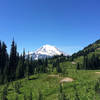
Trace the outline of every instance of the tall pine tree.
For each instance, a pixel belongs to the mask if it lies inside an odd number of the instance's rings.
[[[9,82],[11,80],[15,80],[16,74],[16,69],[18,62],[18,58],[17,47],[13,39],[11,47],[10,56],[9,68],[9,72],[10,76],[9,77]]]

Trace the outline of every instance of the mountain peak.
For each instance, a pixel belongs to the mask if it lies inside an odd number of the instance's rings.
[[[36,60],[39,59],[46,58],[47,57],[51,57],[56,55],[60,55],[64,53],[62,52],[57,48],[54,46],[46,44],[47,45],[44,45],[40,48],[38,49],[34,52],[30,54],[31,57]]]
[[[46,44],[47,45],[43,45],[41,48],[49,49],[56,48],[56,47],[52,45]]]
[[[63,53],[59,50],[54,46],[48,45],[47,45],[48,44],[44,45],[35,52],[35,53],[40,54],[45,54],[51,56],[57,55],[61,55]]]
[[[53,45],[46,44],[42,46],[45,47],[49,47]]]

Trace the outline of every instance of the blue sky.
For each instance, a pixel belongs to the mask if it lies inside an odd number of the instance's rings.
[[[25,47],[26,51],[31,51],[36,49],[43,45],[48,44],[53,45],[59,48],[63,51],[67,53],[71,54],[74,52],[76,52],[89,44],[100,38],[100,0],[0,0],[0,40],[5,41],[8,47],[8,51],[10,50],[11,42],[14,36],[14,38],[18,47],[18,51],[21,53]]]

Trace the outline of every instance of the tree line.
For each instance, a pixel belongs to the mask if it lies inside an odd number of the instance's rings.
[[[69,56],[70,59],[68,60],[74,61],[72,60],[80,56],[85,56],[92,52],[96,52],[94,51],[98,48],[100,48],[100,44],[99,46],[100,42],[100,40],[98,40],[92,44],[89,45],[82,50],[78,51],[80,52],[74,53],[70,58]]]
[[[62,73],[61,65],[60,67],[60,62],[64,62],[66,59],[66,57],[62,55],[60,56],[55,56],[52,58],[41,59],[37,60],[33,60],[32,57],[29,56],[29,53],[26,58],[25,50],[26,49],[24,49],[22,54],[20,56],[19,53],[17,51],[17,45],[13,39],[11,46],[10,54],[8,54],[7,49],[7,47],[5,43],[0,41],[0,84],[2,84],[16,80],[20,78],[25,78],[25,77],[29,79],[29,76],[33,74],[44,73],[50,72],[51,71],[49,65],[48,67],[49,63],[52,64],[52,70],[53,72],[55,68],[56,70],[56,71],[60,73],[61,71]],[[55,59],[57,60],[54,60]]]
[[[83,63],[82,64],[78,63],[77,65],[77,69],[81,69],[90,70],[95,70],[100,69],[100,55],[96,54],[93,53],[91,56],[87,55],[83,56]]]

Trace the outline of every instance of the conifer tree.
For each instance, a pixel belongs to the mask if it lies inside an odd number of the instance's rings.
[[[80,69],[80,66],[78,62],[77,67],[77,69]]]
[[[8,64],[8,60],[7,47],[6,45],[3,41],[1,49],[1,72],[3,75],[3,71],[6,66],[7,62]]]
[[[7,70],[9,61],[8,57],[7,48],[6,44],[3,42],[2,44],[0,41],[0,83],[4,84],[2,83],[7,82]]]
[[[8,72],[8,67],[9,65],[7,63],[6,65],[3,72],[3,79],[2,83],[7,83],[8,81],[8,74],[7,76]]]
[[[18,57],[17,52],[17,47],[14,41],[14,39],[12,42],[10,54],[10,59],[9,66],[9,70],[10,78],[9,76],[10,79],[8,80],[14,80],[16,76],[16,69],[18,61],[18,58],[17,55]]]
[[[0,72],[1,70],[1,66],[2,68],[1,63],[2,63],[1,56],[1,51],[2,53],[1,48],[2,50],[1,44],[1,40],[0,42]]]
[[[25,49],[23,50],[22,61],[22,71],[21,74],[22,72],[22,76],[24,76],[25,68]]]
[[[23,76],[22,77],[23,68],[22,70],[23,64],[21,58],[18,62],[18,64],[16,70],[16,78],[19,79],[17,78],[22,78]]]
[[[60,64],[57,64],[57,65],[56,69],[59,74],[60,72],[61,74],[62,70],[60,66]]]
[[[25,76],[29,81],[29,53],[28,56],[26,60],[25,61],[25,71],[24,74],[25,72]]]
[[[34,69],[32,57],[31,57],[29,61],[29,75],[30,75],[34,74]]]

